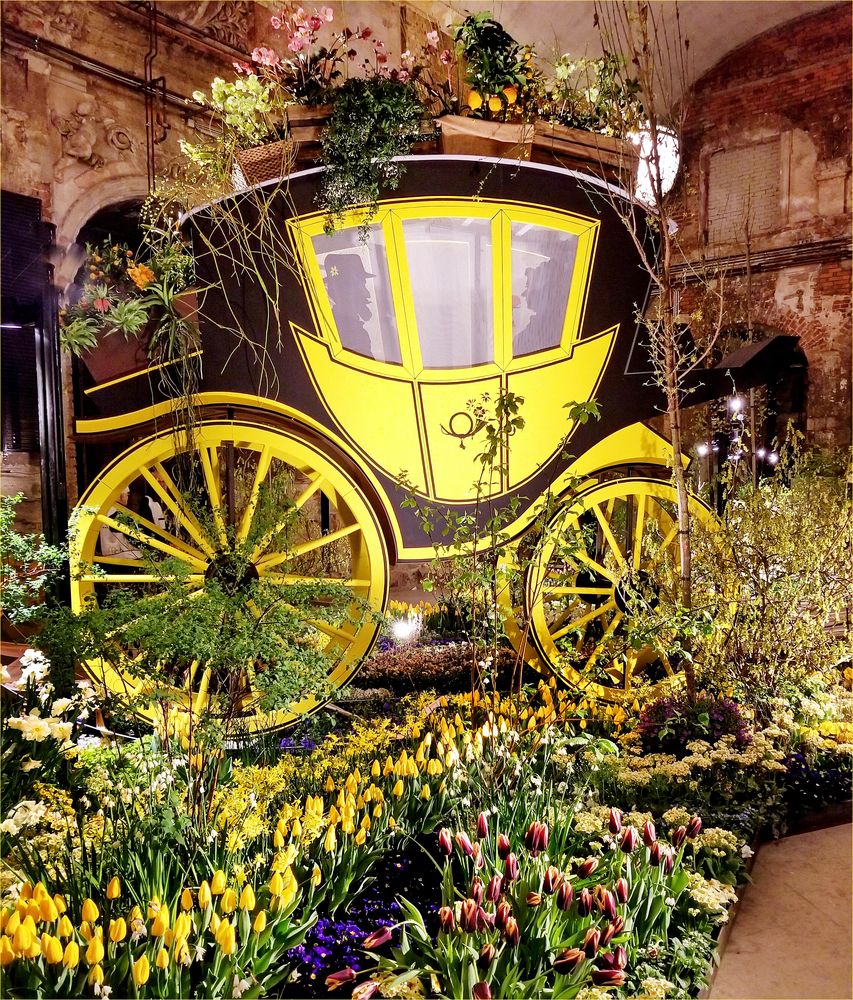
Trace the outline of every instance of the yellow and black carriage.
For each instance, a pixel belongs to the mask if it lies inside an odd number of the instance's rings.
[[[548,531],[522,582],[503,596],[507,632],[531,663],[607,700],[629,699],[639,676],[666,679],[675,669],[657,650],[632,651],[595,667],[630,612],[630,589],[665,560],[678,570],[671,448],[647,423],[661,407],[638,317],[646,307],[651,281],[615,204],[630,208],[622,195],[591,175],[534,164],[449,156],[409,157],[402,182],[370,218],[355,210],[330,234],[315,204],[321,168],[306,170],[194,212],[185,224],[193,239],[201,288],[199,351],[183,363],[198,366],[191,433],[176,433],[172,418],[182,403],[158,370],[121,373],[84,388],[76,429],[87,485],[77,517],[73,600],[77,608],[115,587],[154,586],[158,580],[140,564],[140,552],[162,553],[187,564],[187,587],[197,587],[228,564],[228,539],[248,538],[262,485],[284,469],[292,479],[291,503],[315,526],[282,552],[260,540],[251,552],[252,572],[279,582],[335,578],[378,613],[387,605],[391,566],[433,558],[434,551],[399,482],[402,473],[416,497],[439,508],[481,516],[484,496],[476,484],[484,431],[469,401],[508,392],[523,397],[524,428],[514,434],[484,497],[493,506],[515,502],[516,516],[507,533],[521,545],[548,496],[558,532],[577,538],[570,560]],[[355,615],[338,626],[317,621],[331,655],[333,687],[348,682],[377,637],[377,618]],[[175,463],[189,452],[207,498],[208,522],[186,504]],[[720,396],[729,385],[726,365],[704,375],[692,401]],[[571,424],[565,403],[597,401],[601,420]],[[754,349],[734,374],[741,386],[754,379],[761,351]],[[272,722],[281,724],[318,706],[311,697]],[[124,690],[131,679],[101,663],[110,686]],[[637,231],[653,245],[642,208],[634,207]],[[712,513],[695,497],[691,509],[700,522]],[[126,490],[148,497],[147,508],[128,501]]]

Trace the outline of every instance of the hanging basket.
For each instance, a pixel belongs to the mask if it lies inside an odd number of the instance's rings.
[[[252,186],[287,175],[291,170],[295,160],[294,142],[288,138],[237,152],[232,177],[235,191],[240,192]]]

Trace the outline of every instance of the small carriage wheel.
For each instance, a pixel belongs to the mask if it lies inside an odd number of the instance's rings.
[[[532,555],[524,576],[523,619],[528,623],[525,636],[517,622],[508,621],[510,637],[517,646],[527,640],[526,656],[535,667],[551,671],[586,695],[614,702],[633,700],[638,683],[651,684],[662,691],[680,684],[684,677],[666,654],[664,635],[654,638],[634,649],[624,634],[639,600],[653,606],[664,597],[675,597],[680,570],[680,554],[677,535],[677,495],[673,484],[659,480],[633,477],[597,483],[587,488],[557,511]],[[715,516],[701,500],[691,494],[688,507],[694,524],[711,527]]]
[[[199,593],[210,577],[227,578],[234,548],[241,545],[243,579],[264,577],[272,584],[341,582],[355,597],[347,618],[334,625],[323,619],[310,622],[329,659],[331,692],[348,682],[375,640],[379,626],[373,611],[382,612],[387,598],[388,558],[382,533],[367,497],[352,475],[318,444],[294,431],[246,421],[204,421],[193,427],[189,437],[167,430],[134,444],[105,468],[80,500],[74,521],[71,549],[72,609],[77,613],[92,601],[101,601],[116,587],[151,596],[165,585],[148,560],[165,556],[184,564],[185,584],[190,593]],[[239,722],[246,733],[279,728],[320,707],[322,703],[310,695],[287,711],[263,712],[252,679],[254,667],[248,664]],[[298,517],[299,538],[282,547],[274,516],[263,533],[255,520],[267,485],[275,480],[289,484],[282,516]],[[90,676],[115,694],[133,697],[146,693],[146,681],[104,659],[83,664]],[[207,704],[211,670],[195,663],[176,683],[172,695],[196,712]],[[125,489],[151,498],[159,509],[149,502],[145,515],[121,502]],[[156,708],[142,708],[139,716],[153,721]],[[189,469],[192,474],[192,498],[186,485]]]

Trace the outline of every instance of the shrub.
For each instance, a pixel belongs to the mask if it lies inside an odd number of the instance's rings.
[[[694,740],[702,739],[714,745],[725,735],[734,736],[737,747],[747,746],[752,738],[750,728],[737,703],[726,697],[716,698],[702,695],[694,701],[683,695],[663,697],[643,707],[638,727],[644,749],[648,752],[662,752],[682,758],[688,751],[688,743]]]

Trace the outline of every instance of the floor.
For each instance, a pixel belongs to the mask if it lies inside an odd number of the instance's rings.
[[[851,959],[851,863],[853,859],[853,829],[848,823],[793,836],[761,846],[752,871],[753,884],[746,888],[709,995],[711,1000],[847,1000],[853,997],[853,963]]]

